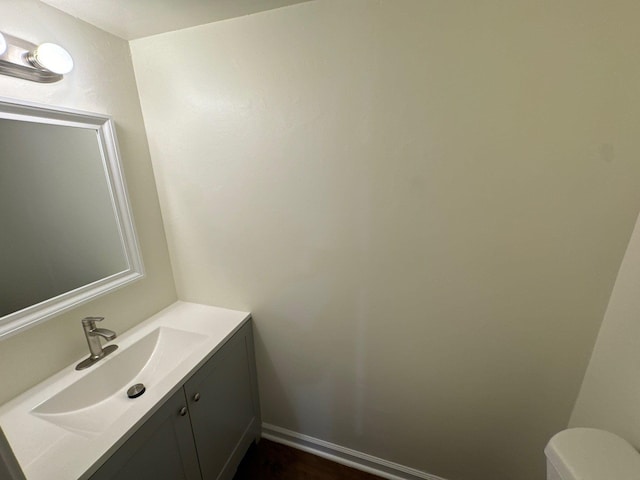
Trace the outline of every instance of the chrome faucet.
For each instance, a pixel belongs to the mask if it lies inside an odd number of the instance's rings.
[[[90,352],[90,356],[81,362],[76,366],[76,370],[81,370],[89,367],[117,349],[117,345],[108,345],[103,348],[100,342],[100,337],[104,338],[107,342],[116,338],[116,333],[110,330],[96,327],[95,323],[102,321],[105,317],[87,317],[81,320],[83,328]]]

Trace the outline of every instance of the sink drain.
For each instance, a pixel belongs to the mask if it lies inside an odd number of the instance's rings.
[[[145,386],[141,383],[139,383],[130,387],[127,391],[127,396],[132,399],[141,396],[146,390]]]

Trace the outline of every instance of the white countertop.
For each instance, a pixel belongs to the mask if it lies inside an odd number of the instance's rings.
[[[89,374],[97,365],[82,371],[75,371],[76,362],[26,392],[0,407],[0,424],[28,480],[75,479],[86,479],[147,419],[194,373],[218,350],[220,346],[238,330],[250,316],[249,313],[179,301],[119,336],[112,343],[119,345],[119,349],[99,362],[110,362],[134,343],[159,327],[167,327],[203,335],[203,340],[193,347],[185,357],[177,358],[169,371],[140,397],[128,403],[98,435],[75,432],[52,423],[32,413],[34,409],[57,393]],[[126,397],[127,384],[117,395]]]

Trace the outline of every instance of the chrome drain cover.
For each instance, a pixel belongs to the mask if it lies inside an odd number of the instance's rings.
[[[130,398],[136,398],[142,395],[146,390],[145,386],[141,383],[139,383],[130,387],[127,392],[127,396]]]

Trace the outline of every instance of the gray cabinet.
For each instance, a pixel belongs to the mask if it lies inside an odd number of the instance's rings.
[[[25,480],[25,477],[17,460],[0,426],[0,479],[7,480]]]
[[[230,480],[252,440],[258,438],[260,431],[260,421],[257,391],[252,333],[250,323],[246,325],[226,343],[185,385],[184,389],[188,399],[192,426],[203,480]]]
[[[239,463],[251,442],[260,438],[260,419],[251,323],[247,321],[234,336],[230,339],[147,421],[97,470],[90,480],[155,480],[161,478],[180,480],[231,480]]]
[[[180,389],[148,420],[107,461],[91,478],[91,480],[123,480],[134,479],[149,480],[165,478],[175,480],[201,480],[196,450],[191,431],[191,426],[187,412],[184,391]]]

